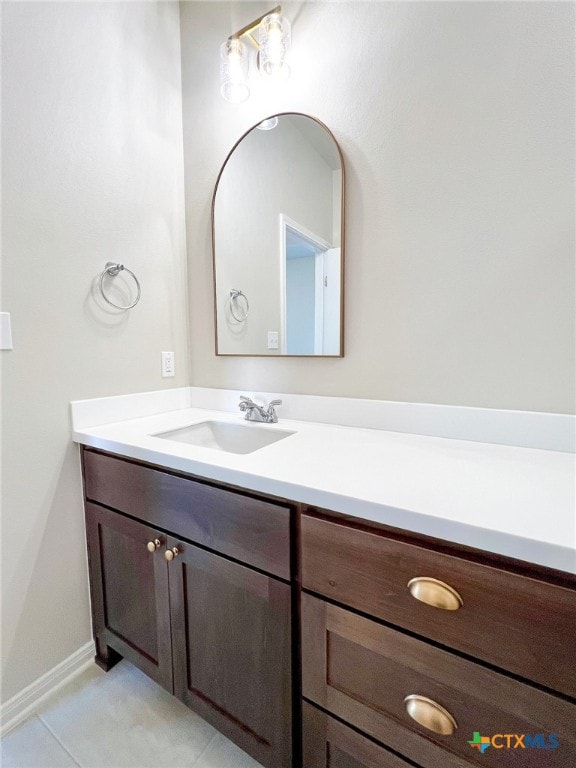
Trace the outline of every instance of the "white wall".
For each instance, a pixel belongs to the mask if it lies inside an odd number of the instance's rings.
[[[223,39],[269,7],[260,3],[182,2],[183,99],[191,326],[193,338],[192,379],[193,385],[350,396],[487,407],[565,412],[574,411],[575,342],[574,277],[574,4],[539,2],[355,2],[282,3],[293,29],[292,76],[284,88],[267,94],[259,84],[248,102],[228,105],[218,94],[218,46]],[[345,357],[341,360],[217,358],[213,355],[210,227],[210,199],[219,168],[237,138],[266,115],[290,110],[308,113],[328,124],[344,151],[347,179]]]
[[[2,693],[5,701],[91,639],[78,451],[70,442],[69,400],[184,385],[189,380],[186,307],[178,5],[173,3],[4,3],[2,36],[3,288],[1,309],[12,313],[14,351],[0,353],[2,372],[3,507],[2,512]],[[91,295],[92,281],[109,259],[123,262],[137,274],[143,287],[139,305],[127,314],[108,313]],[[160,351],[175,350],[177,376],[173,380],[160,378]]]

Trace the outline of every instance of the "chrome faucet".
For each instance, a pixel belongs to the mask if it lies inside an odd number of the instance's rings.
[[[239,406],[240,410],[246,414],[245,419],[249,421],[265,423],[277,423],[278,418],[274,408],[282,404],[282,400],[272,400],[266,409],[262,406],[255,403],[248,397],[241,395]]]

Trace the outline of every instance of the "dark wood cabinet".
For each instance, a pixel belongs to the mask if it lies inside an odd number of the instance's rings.
[[[364,617],[304,593],[302,601],[303,663],[303,695],[312,701],[425,768],[462,768],[466,766],[486,766],[492,768],[507,768],[518,765],[518,752],[513,749],[489,749],[483,754],[469,745],[475,731],[484,734],[557,734],[561,747],[546,750],[546,768],[562,768],[576,764],[576,711],[573,705],[561,699]],[[407,697],[422,697],[437,705],[433,717],[421,723],[411,718],[406,705]],[[522,764],[531,768],[543,766],[541,749],[523,749]],[[452,717],[453,727],[440,734],[430,726],[450,724],[446,714]]]
[[[535,568],[527,569],[501,557],[501,567],[478,551],[467,554],[444,543],[440,552],[424,537],[387,531],[381,526],[352,525],[321,510],[301,516],[301,570],[302,678],[305,768],[388,766],[399,760],[425,768],[514,768],[571,768],[576,765],[576,644],[576,594],[574,579]],[[433,582],[431,593],[413,595],[410,588],[414,583]],[[488,738],[491,744],[481,752],[474,739]]]
[[[291,577],[290,564],[290,505],[266,499],[186,476],[176,474],[111,455],[83,449],[85,499],[118,510],[152,526],[172,532],[185,539],[288,581]]]
[[[226,735],[267,768],[568,768],[576,766],[576,592],[573,579],[536,568],[523,568],[503,557],[498,562],[475,549],[467,553],[445,541],[438,550],[426,537],[347,520],[331,512],[301,508],[296,504],[85,448],[83,454],[86,519],[94,633],[98,662],[105,670],[124,656]],[[412,582],[435,582],[435,591],[456,593],[459,603],[452,611],[413,595]],[[506,748],[506,734],[530,737],[529,747]],[[496,734],[497,741],[482,753],[470,741]],[[426,710],[407,711],[415,699]],[[448,714],[453,732],[439,733],[446,724]]]
[[[576,635],[574,624],[576,613],[576,590],[462,558],[449,555],[421,545],[395,540],[375,532],[370,532],[305,515],[302,519],[302,581],[305,588],[357,610],[381,619],[555,690],[576,697]],[[456,590],[463,601],[459,610],[441,610],[414,598],[407,585],[417,577],[436,580]]]
[[[170,563],[170,600],[173,629],[174,669],[174,694],[264,765],[285,768],[291,767],[291,693],[292,677],[290,612],[291,590],[288,584],[188,544],[169,539],[168,547],[176,546],[181,553]]]
[[[85,503],[94,633],[98,662],[105,669],[124,656],[188,705],[267,768],[293,768],[292,693],[292,584],[253,566],[290,576],[289,507],[203,484],[109,456],[84,451],[85,491],[93,498]],[[220,549],[225,553],[211,551],[204,543]],[[182,531],[199,539],[192,543]],[[114,504],[118,507],[110,510],[102,504]]]
[[[400,757],[345,725],[316,707],[304,701],[303,708],[303,768],[413,768],[413,763],[409,763]]]
[[[167,563],[163,555],[166,536],[155,529],[94,504],[86,503],[86,521],[94,633],[98,648],[97,661],[105,668],[110,667],[109,648],[126,658],[168,690],[172,691],[172,660]],[[158,550],[148,551],[148,544],[160,541]]]

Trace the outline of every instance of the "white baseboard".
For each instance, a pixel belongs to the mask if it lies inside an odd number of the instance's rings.
[[[95,653],[94,641],[90,641],[28,686],[15,696],[0,706],[0,739],[35,712],[40,704],[92,664]]]

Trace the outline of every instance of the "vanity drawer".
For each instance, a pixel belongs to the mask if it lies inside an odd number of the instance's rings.
[[[485,661],[563,693],[576,697],[576,591],[434,551],[427,548],[390,539],[382,535],[304,515],[302,519],[302,585],[307,589]],[[412,596],[407,584],[419,576],[442,582],[455,590],[462,599],[462,606],[455,611],[434,607]],[[433,583],[433,588],[445,593],[443,587]]]
[[[413,764],[409,763],[308,703],[303,702],[303,764],[305,768],[412,768]]]
[[[284,579],[290,579],[290,508],[204,483],[178,476],[124,459],[84,449],[83,454],[85,495],[87,500],[100,503],[170,532],[177,532],[177,536],[192,541]]]
[[[525,768],[565,768],[576,765],[576,707],[561,698],[525,684],[307,594],[302,595],[303,696],[425,768],[464,768],[472,765],[490,768],[511,768],[520,764]],[[447,727],[452,717],[456,726],[453,733],[440,735],[407,715],[406,697],[421,697],[435,703],[435,709],[425,701],[414,701],[421,722],[426,722],[424,709],[435,711],[436,720]],[[491,737],[501,735],[483,754],[471,745],[475,733]],[[526,746],[526,733],[535,746]]]

